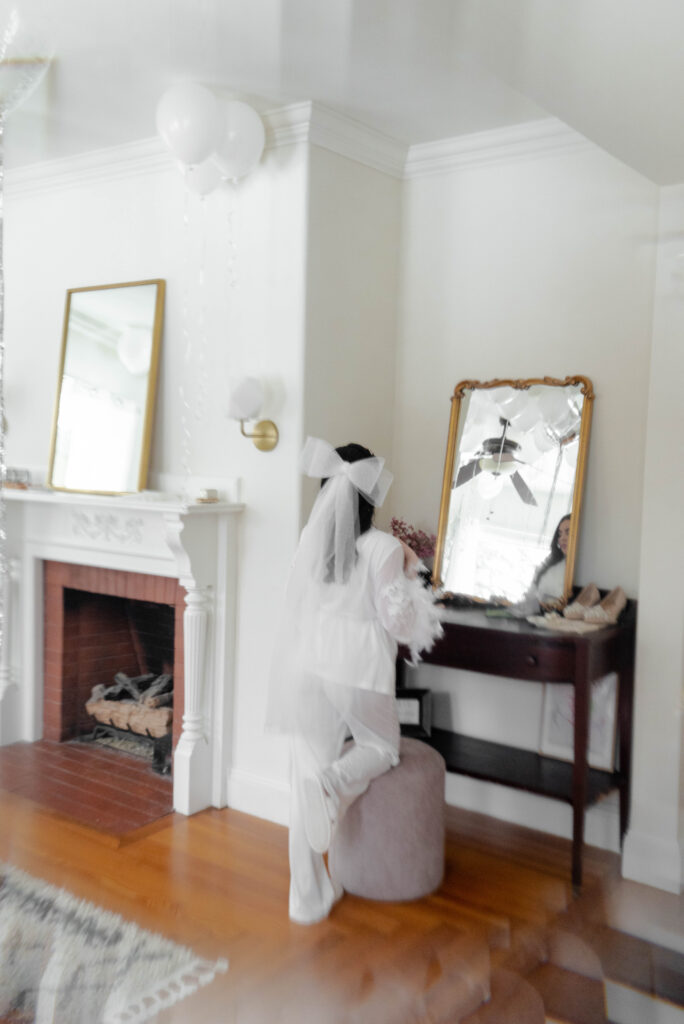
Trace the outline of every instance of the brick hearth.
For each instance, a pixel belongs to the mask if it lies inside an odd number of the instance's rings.
[[[51,561],[44,561],[44,694],[43,735],[46,740],[61,741],[70,739],[90,729],[93,723],[83,708],[93,686],[99,683],[110,684],[116,671],[123,671],[130,675],[138,675],[139,665],[136,649],[121,602],[111,598],[128,599],[166,605],[175,609],[174,649],[173,653],[174,705],[173,743],[174,749],[180,736],[184,703],[183,648],[183,614],[185,606],[185,590],[176,579],[139,573]],[[83,591],[91,596],[87,602],[82,599]],[[106,643],[102,637],[103,628],[107,631]]]

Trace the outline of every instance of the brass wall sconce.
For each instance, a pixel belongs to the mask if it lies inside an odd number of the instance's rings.
[[[240,424],[241,432],[243,436],[252,440],[256,448],[261,451],[272,451],[278,443],[279,435],[277,427],[273,421],[269,420],[261,420],[256,423],[253,431],[249,433],[244,429],[244,420],[240,419]]]
[[[257,449],[264,452],[271,451],[276,447],[279,439],[279,434],[276,424],[271,420],[265,419],[256,421],[253,431],[245,431],[245,421],[257,419],[264,401],[264,390],[261,381],[252,377],[244,377],[235,384],[230,392],[228,406],[228,416],[239,421],[241,433],[244,437],[251,439]]]

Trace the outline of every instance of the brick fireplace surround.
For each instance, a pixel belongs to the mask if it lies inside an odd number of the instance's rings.
[[[65,623],[65,593],[80,591],[173,605],[174,609],[174,743],[172,772],[175,810],[188,815],[209,806],[226,806],[233,707],[237,534],[241,505],[224,502],[200,505],[175,496],[152,493],[124,496],[102,496],[57,492],[40,487],[6,492],[9,573],[4,588],[5,638],[0,655],[0,745],[66,737],[70,706],[81,701],[82,694],[75,694],[69,672],[70,622]]]
[[[175,609],[173,668],[175,706],[182,709],[184,704],[183,662],[184,658],[183,623],[185,592],[176,579],[131,572],[49,561],[44,561],[44,653],[43,738],[59,742],[73,738],[93,728],[93,722],[84,709],[93,686],[100,683],[111,685],[115,671],[121,670],[136,676],[135,652],[125,630],[122,636],[102,636],[102,630],[113,633],[113,617],[96,597],[113,597],[170,606]],[[94,600],[77,617],[65,602],[65,590],[73,590],[93,596]],[[174,750],[181,736],[181,715],[174,714],[172,746]]]

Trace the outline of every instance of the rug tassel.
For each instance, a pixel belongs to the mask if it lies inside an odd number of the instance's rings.
[[[226,959],[221,958],[215,961],[198,960],[180,969],[153,992],[147,993],[126,1009],[106,1017],[103,1024],[143,1024],[160,1011],[170,1007],[212,981],[218,973],[226,973],[229,965]]]

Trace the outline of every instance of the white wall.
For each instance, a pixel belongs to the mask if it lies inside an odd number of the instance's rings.
[[[327,439],[333,446],[355,441],[384,456],[391,466],[395,380],[396,324],[400,237],[401,182],[367,166],[313,145],[310,156],[305,382],[305,433]],[[310,498],[312,489],[309,485],[304,491]]]
[[[653,185],[588,143],[563,150],[478,162],[476,151],[467,164],[410,179],[405,186],[402,253],[401,312],[395,425],[393,511],[424,529],[436,530],[451,397],[456,382],[469,378],[587,375],[596,392],[576,573],[578,583],[597,582],[602,588],[622,584],[631,596],[637,596],[658,192]],[[538,750],[542,688],[426,666],[416,676],[436,692],[436,723]],[[569,808],[457,777],[449,777],[449,800],[563,834],[572,834]],[[603,819],[592,810],[587,827],[590,841],[615,848],[618,839],[615,810],[611,803]]]
[[[682,763],[682,696],[684,689],[684,548],[680,540],[684,506],[684,476],[682,472],[682,438],[684,434],[684,343],[684,280],[681,255],[684,251],[684,186],[662,189],[655,312],[646,434],[647,438],[643,498],[634,746],[634,780],[631,824],[626,840],[623,868],[627,877],[678,892],[684,875],[681,858],[684,849],[679,768]]]

